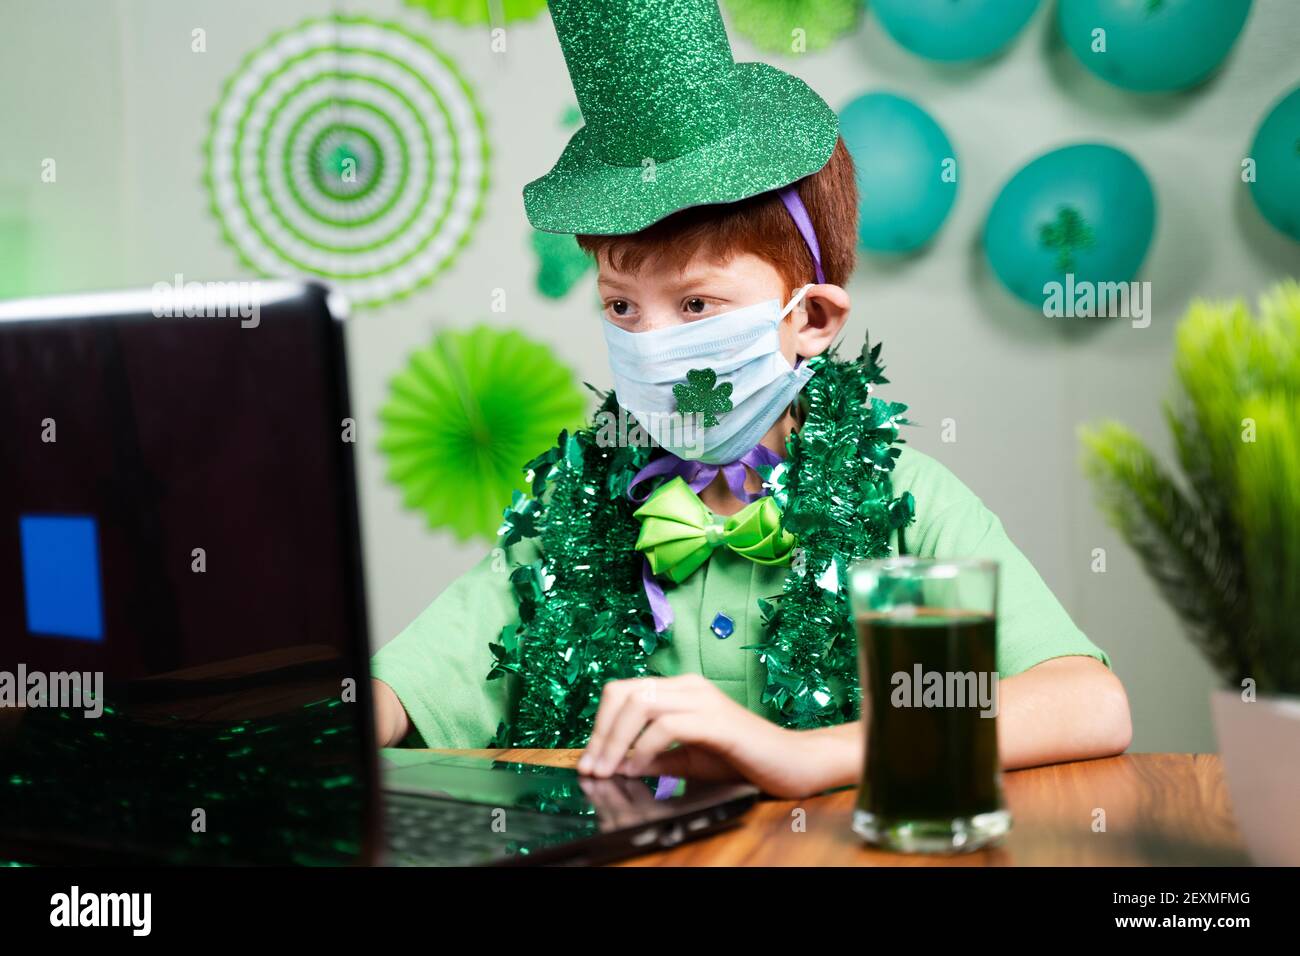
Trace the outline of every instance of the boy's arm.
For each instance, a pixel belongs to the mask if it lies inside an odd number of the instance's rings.
[[[526,540],[511,548],[509,558],[498,548],[446,588],[410,625],[375,653],[370,661],[378,745],[393,746],[404,743],[430,747],[485,748],[500,723],[509,717],[513,684],[508,678],[489,681],[485,678],[495,662],[488,645],[498,640],[503,628],[519,621],[509,575],[516,565],[537,559],[536,546]]]
[[[999,699],[998,737],[1002,766],[1009,768],[1116,754],[1127,748],[1131,735],[1129,708],[1122,685],[1109,668],[1109,657],[1078,629],[1032,566],[1006,534],[999,519],[970,490],[937,461],[909,448],[899,459],[894,491],[911,490],[917,501],[918,521],[905,531],[906,553],[931,558],[985,557],[999,562],[998,643]],[[700,677],[661,678],[653,690],[638,680],[607,684],[590,744],[579,769],[601,776],[616,772],[745,777],[774,795],[801,796],[856,782],[861,772],[864,742],[862,721],[809,731],[788,731],[730,702],[721,691]]]
[[[1089,656],[1074,655],[1047,659],[1018,674],[999,682],[997,726],[1000,764],[1006,770],[1113,755],[1123,752],[1132,740],[1128,701],[1122,683],[1100,660]],[[824,788],[855,784],[861,772],[864,745],[862,721],[800,733],[820,736],[819,749],[836,762],[825,767]]]
[[[999,753],[1003,768],[1010,769],[1113,755],[1123,752],[1131,743],[1131,722],[1127,697],[1121,681],[1097,659],[1083,656],[1068,656],[1046,660],[1000,683],[998,727]]]
[[[410,733],[410,724],[408,716],[400,700],[389,685],[377,679],[372,679],[372,696],[375,713],[375,727],[377,747],[395,747]]]
[[[616,681],[605,686],[592,738],[578,765],[580,771],[604,778],[616,773],[637,776],[666,774],[696,779],[747,779],[774,797],[798,798],[860,782],[864,759],[864,725],[861,720],[826,728],[799,731],[784,729],[739,705],[704,677],[692,674],[669,678]],[[1121,683],[1100,661],[1083,655],[1049,659],[999,684],[998,752],[1003,767],[1007,769],[1116,754],[1127,748],[1130,733],[1127,702]]]

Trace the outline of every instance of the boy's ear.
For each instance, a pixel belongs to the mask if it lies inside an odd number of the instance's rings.
[[[795,349],[798,355],[808,358],[821,354],[831,346],[839,335],[848,317],[850,306],[849,294],[841,286],[830,284],[819,284],[811,287],[800,304],[792,314],[792,327],[795,338]]]

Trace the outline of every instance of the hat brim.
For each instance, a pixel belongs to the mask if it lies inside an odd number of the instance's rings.
[[[602,161],[586,126],[576,132],[550,172],[524,186],[524,203],[529,222],[537,229],[552,233],[614,235],[634,233],[680,210],[699,205],[734,202],[788,185],[821,169],[830,158],[838,137],[838,120],[833,110],[803,81],[764,63],[739,63],[734,65],[741,90],[740,119],[732,133],[695,151],[655,163],[652,177],[640,166],[613,166]]]

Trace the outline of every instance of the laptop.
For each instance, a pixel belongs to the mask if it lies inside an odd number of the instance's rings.
[[[681,842],[734,824],[756,798],[754,787],[656,778],[588,779],[568,770],[455,753],[374,748],[366,619],[354,461],[358,443],[374,444],[374,422],[353,420],[349,408],[341,302],[320,285],[284,282],[183,284],[179,279],[140,291],[0,302],[0,782],[0,861],[45,863],[518,865],[596,863]]]

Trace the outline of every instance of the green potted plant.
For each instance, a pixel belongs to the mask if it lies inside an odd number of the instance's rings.
[[[1300,565],[1300,284],[1287,280],[1262,297],[1257,319],[1243,302],[1194,302],[1176,333],[1175,392],[1164,408],[1180,474],[1169,471],[1130,429],[1111,421],[1081,429],[1085,467],[1106,517],[1132,548],[1182,621],[1189,636],[1222,678],[1226,688],[1212,694],[1214,721],[1236,815],[1250,851],[1259,864],[1300,865]]]

